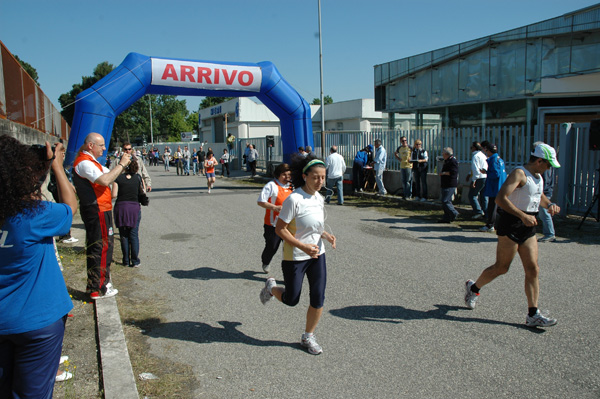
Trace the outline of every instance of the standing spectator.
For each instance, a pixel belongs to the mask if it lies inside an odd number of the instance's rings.
[[[316,158],[317,157],[313,150],[311,146],[306,146],[306,156],[311,156]]]
[[[206,154],[204,150],[203,151],[203,146],[201,145],[198,150],[197,155],[199,167],[201,168],[202,175],[205,176],[205,164]]]
[[[137,174],[143,179],[145,186],[145,190],[149,192],[152,191],[151,182],[151,178],[145,166],[136,156],[132,155],[131,160],[135,159],[139,161],[138,163]],[[123,152],[132,154],[132,144],[126,141],[123,145]],[[120,163],[120,158],[119,161]]]
[[[298,152],[301,156],[306,157],[307,155],[307,154],[304,147],[302,147],[302,146],[298,148]]]
[[[145,165],[146,162],[150,160],[150,156],[154,157],[152,156],[155,155],[151,152],[153,151],[148,152],[145,146],[142,150],[142,159]],[[149,166],[153,165],[152,164],[151,160],[149,163]]]
[[[253,144],[250,144],[248,153],[247,158],[247,162],[250,169],[251,175],[253,178],[256,174],[256,166],[257,160],[259,156],[258,152]]]
[[[2,259],[0,274],[0,398],[51,398],[59,365],[67,315],[73,305],[55,255],[53,237],[67,234],[72,224],[73,215],[77,210],[77,198],[63,168],[65,150],[61,143],[56,144],[55,152],[47,142],[44,147],[34,149],[7,135],[0,135],[0,233],[0,255]],[[42,200],[40,187],[50,167],[54,173],[61,203],[46,202]],[[71,374],[63,373],[61,380],[69,379]]]
[[[352,180],[353,184],[353,192],[362,192],[364,184],[364,169],[368,164],[368,156],[370,151],[372,151],[373,147],[372,145],[369,145],[364,148],[358,151],[354,159],[352,172],[353,172]]]
[[[177,175],[182,175],[184,174],[183,163],[183,153],[180,146],[178,146],[177,150],[174,155],[174,157],[176,164]]]
[[[258,199],[257,205],[266,209],[264,220],[264,229],[265,247],[261,256],[263,272],[269,273],[271,260],[277,251],[281,242],[281,238],[275,233],[275,228],[282,205],[285,200],[292,192],[292,187],[290,184],[291,174],[289,164],[283,163],[277,166],[273,173],[274,179],[264,186]]]
[[[555,231],[551,214],[545,207],[539,207],[539,217],[542,222],[543,233],[543,237],[539,238],[537,242],[553,242],[556,240],[555,235]],[[544,184],[543,189],[543,193],[550,201],[552,197],[555,181],[555,168],[552,164],[543,174],[543,178]],[[537,142],[533,144],[534,149],[541,145],[544,142]]]
[[[480,289],[508,271],[517,252],[521,259],[525,274],[525,293],[527,300],[528,312],[525,325],[529,327],[550,327],[557,323],[556,319],[549,318],[539,312],[538,305],[540,281],[539,283],[538,243],[535,237],[536,215],[540,207],[545,208],[553,215],[560,212],[560,208],[549,200],[543,193],[543,179],[541,175],[548,169],[552,167],[560,168],[555,149],[545,144],[540,144],[535,149],[526,165],[516,168],[508,177],[498,193],[496,200],[498,207],[497,231],[498,239],[495,263],[484,270],[476,281],[468,280],[465,284],[465,303],[468,308],[473,309],[480,294]],[[490,177],[488,172],[488,182]]]
[[[159,149],[155,148],[154,149],[154,166],[158,166],[159,165],[160,153]]]
[[[484,191],[484,195],[488,197],[487,221],[485,227],[484,225],[479,231],[490,232],[495,231],[496,207],[496,197],[499,191],[506,179],[507,175],[504,161],[499,156],[497,146],[494,144],[488,144],[485,149],[488,156],[487,163],[487,169],[482,169],[481,172],[487,175]]]
[[[428,194],[427,182],[428,160],[428,152],[422,148],[422,141],[418,139],[415,141],[411,156],[413,175],[413,192],[416,200],[426,201]]]
[[[224,176],[226,171],[228,177],[230,176],[229,163],[230,156],[227,149],[223,149],[223,153],[221,157],[220,158],[220,162],[222,166],[222,176]]]
[[[243,157],[243,164],[247,165],[246,166],[246,171],[249,172],[250,170],[250,166],[247,159],[249,154],[251,145],[248,143],[246,146]]]
[[[467,178],[467,182],[470,182],[468,197],[471,205],[474,212],[473,219],[481,219],[484,215],[487,208],[488,200],[483,194],[483,190],[485,185],[487,174],[481,171],[487,169],[486,155],[482,152],[483,148],[479,142],[473,142],[471,146],[472,155],[471,166],[471,171]]]
[[[112,198],[116,198],[115,209],[115,225],[119,230],[121,247],[123,258],[122,264],[125,266],[136,267],[140,267],[139,250],[139,228],[141,217],[141,208],[138,200],[138,196],[145,191],[143,181],[138,173],[138,161],[133,158],[123,173],[113,182]]]
[[[163,152],[163,159],[164,163],[165,171],[170,171],[169,166],[170,166],[171,152],[169,147],[167,146],[166,146]]]
[[[441,223],[449,223],[453,221],[458,217],[458,213],[454,207],[453,208],[452,200],[458,185],[458,163],[456,159],[453,155],[453,148],[447,147],[443,149],[442,154],[444,161],[442,169],[440,173],[441,179],[441,201],[444,214],[443,218],[438,221]]]
[[[323,238],[332,244],[332,248],[336,249],[336,237],[325,231],[324,218],[324,199],[319,193],[325,179],[325,166],[323,161],[309,156],[305,158],[299,157],[292,162],[292,182],[297,188],[284,202],[276,226],[276,232],[284,241],[282,269],[284,278],[284,287],[278,286],[274,278],[268,278],[260,294],[261,303],[266,304],[274,296],[281,302],[292,307],[299,303],[304,276],[308,276],[310,303],[306,316],[305,332],[301,339],[301,345],[307,348],[310,354],[317,355],[323,352],[322,348],[317,342],[314,333],[323,312],[327,274],[325,252]]]
[[[196,148],[193,148],[192,152],[191,153],[193,169],[193,175],[197,175],[198,171],[198,160]]]
[[[226,139],[228,152],[231,158],[232,157],[234,156],[235,139],[235,137],[233,134],[229,133],[228,134]]]
[[[403,135],[400,140],[402,145],[398,147],[394,154],[396,158],[400,161],[400,165],[401,175],[403,183],[403,198],[407,200],[412,199],[412,169],[413,165],[411,162],[411,154],[412,150],[408,143],[408,139]]]
[[[208,193],[210,194],[213,186],[216,179],[215,172],[215,168],[218,162],[214,156],[212,150],[209,149],[206,156],[205,165],[207,181]]]
[[[188,176],[190,175],[190,162],[191,154],[187,146],[184,146],[184,149],[182,153],[183,161],[183,169],[184,167],[183,173]]]
[[[386,195],[387,193],[383,183],[383,175],[387,162],[387,153],[385,149],[382,145],[380,139],[375,139],[375,147],[374,166],[376,183],[378,188],[379,195]]]
[[[337,187],[337,194],[338,198],[337,201],[338,205],[343,205],[344,200],[343,193],[343,178],[346,168],[345,159],[337,151],[337,146],[333,145],[330,149],[330,154],[326,160],[327,182],[327,188],[332,192],[331,196],[328,192],[325,202],[329,203],[335,187]]]
[[[102,155],[106,148],[104,138],[99,133],[90,133],[86,138],[73,164],[73,182],[76,188],[80,204],[80,213],[86,229],[86,247],[88,280],[86,291],[93,300],[115,296],[119,291],[112,286],[110,279],[110,268],[114,243],[113,228],[112,198],[110,186],[123,171],[132,158],[129,152],[124,153],[116,167],[111,171],[103,167],[96,159]]]

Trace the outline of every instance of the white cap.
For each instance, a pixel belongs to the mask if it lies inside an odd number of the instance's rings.
[[[554,148],[544,143],[543,143],[536,146],[534,151],[530,154],[536,157],[541,158],[548,161],[552,167],[556,168],[560,168],[561,166],[557,160],[556,153]]]

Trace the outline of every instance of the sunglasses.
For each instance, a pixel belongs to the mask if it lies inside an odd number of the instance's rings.
[[[124,148],[124,151],[130,151],[133,149],[131,148]]]

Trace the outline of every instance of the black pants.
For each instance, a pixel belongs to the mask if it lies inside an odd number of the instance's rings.
[[[222,176],[224,176],[226,171],[227,176],[230,176],[229,165],[228,163],[223,163],[222,166]]]
[[[256,159],[255,161],[248,162],[249,168],[250,166],[251,175],[254,176],[256,175],[256,161],[257,163]]]
[[[364,184],[363,173],[363,169],[362,165],[358,163],[354,163],[353,166],[353,178],[352,180],[353,190],[358,190],[363,188]]]
[[[96,211],[83,209],[80,210],[86,231],[86,241],[87,273],[88,275],[86,292],[101,292],[103,295],[106,291],[106,285],[110,280],[110,266],[112,261],[114,242],[113,227],[113,218],[112,211],[98,212],[96,207]]]
[[[269,265],[273,257],[276,253],[279,247],[282,240],[275,232],[275,227],[268,225],[264,225],[264,229],[265,247],[263,251],[261,256],[263,265]]]

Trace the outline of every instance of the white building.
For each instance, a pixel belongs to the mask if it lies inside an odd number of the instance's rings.
[[[279,119],[263,104],[259,103],[253,98],[239,97],[209,108],[201,109],[199,113],[200,125],[200,141],[215,143],[224,143],[228,132],[240,139],[264,137],[268,135],[280,136],[280,126]],[[375,111],[375,99],[358,99],[329,104],[325,106],[325,131],[355,131],[369,132],[387,127],[389,119],[387,113]],[[396,114],[394,120],[395,128],[407,130],[413,129],[416,125],[415,114]],[[313,132],[321,132],[321,105],[311,105],[311,112]],[[439,127],[442,119],[437,115],[424,115],[427,128]]]

